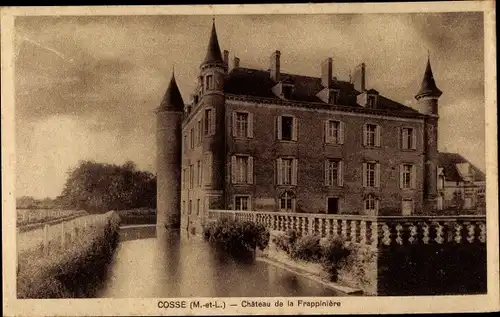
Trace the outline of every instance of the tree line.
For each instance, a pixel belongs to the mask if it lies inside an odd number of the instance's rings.
[[[129,161],[122,165],[99,163],[92,161],[81,161],[78,166],[68,172],[68,176],[61,194],[57,199],[62,203],[64,208],[84,209],[89,212],[104,212],[110,210],[122,210],[140,208],[156,208],[156,177],[152,173],[144,171],[137,170],[135,163]]]

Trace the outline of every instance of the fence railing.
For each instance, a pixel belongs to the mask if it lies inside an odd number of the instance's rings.
[[[17,230],[17,253],[33,250],[37,250],[42,249],[45,255],[49,254],[54,249],[64,249],[72,244],[78,237],[78,236],[99,225],[105,224],[111,212],[104,214],[90,214],[60,222],[56,224],[45,224],[40,228],[24,232],[20,232],[19,227]]]
[[[79,216],[87,214],[87,212],[83,210],[68,210],[46,209],[16,209],[17,219],[17,225],[22,226],[31,224],[51,221],[59,219],[62,219],[74,216]]]
[[[384,246],[410,244],[477,243],[486,243],[486,217],[482,215],[434,216],[380,216],[346,215],[315,214],[299,213],[222,210],[208,210],[208,222],[223,218],[245,221],[250,221],[261,224],[272,230],[282,231],[295,230],[301,235],[312,234],[323,236],[339,236],[351,242],[375,246]]]

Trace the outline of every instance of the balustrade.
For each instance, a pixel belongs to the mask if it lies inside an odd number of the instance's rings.
[[[208,210],[208,220],[213,221],[223,218],[235,219],[243,221],[251,221],[262,224],[271,230],[283,231],[296,230],[300,235],[315,234],[322,236],[340,236],[347,241],[374,246],[382,246],[414,244],[441,244],[486,243],[486,219],[484,215],[432,216],[375,216],[353,215],[335,215],[250,211],[214,210]]]

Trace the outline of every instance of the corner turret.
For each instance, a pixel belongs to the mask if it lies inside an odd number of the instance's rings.
[[[181,157],[182,153],[181,136],[181,128],[183,115],[184,103],[175,79],[174,73],[172,73],[172,78],[164,96],[156,112],[157,130],[156,134],[157,156],[157,225],[170,229],[179,229],[180,225],[180,210],[181,206],[180,202],[181,190]]]

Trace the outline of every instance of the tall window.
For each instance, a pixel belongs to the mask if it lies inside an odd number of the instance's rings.
[[[343,144],[344,136],[343,137],[344,131],[344,125],[342,122],[333,120],[328,120],[326,121],[325,132],[325,139],[326,143],[337,144]]]
[[[240,196],[235,196],[234,207],[235,210],[250,210],[250,197],[248,196],[244,196],[238,195]]]
[[[374,215],[377,213],[378,209],[378,201],[374,195],[370,194],[365,198],[364,203],[364,207],[366,214],[373,215]]]
[[[289,85],[283,85],[282,87],[283,97],[286,99],[291,99],[293,90],[293,86]]]
[[[244,138],[248,137],[249,123],[249,114],[244,112],[236,112],[234,115],[233,125],[234,123],[234,129],[233,133],[235,137]]]
[[[416,147],[416,136],[415,132],[413,128],[402,128],[401,131],[401,141],[402,141],[401,145],[402,149],[415,149]]]
[[[338,100],[338,92],[336,91],[330,91],[329,96],[329,103],[331,104],[335,104],[333,105],[337,104]]]
[[[184,152],[187,152],[188,146],[188,142],[187,135],[184,135],[184,140],[183,138],[184,143],[183,141]]]
[[[367,102],[367,107],[370,108],[375,108],[376,106],[376,97],[371,95],[369,97],[368,95]]]
[[[277,121],[277,136],[278,140],[291,141],[297,141],[297,133],[298,127],[296,118],[295,118],[291,116],[278,116]]]
[[[202,140],[203,132],[203,125],[201,120],[198,120],[197,125],[197,143],[200,144]]]
[[[363,186],[366,187],[377,187],[378,189],[380,182],[380,165],[377,163],[373,162],[369,162],[367,163],[363,163]]]
[[[190,133],[190,143],[191,149],[193,149],[195,144],[195,135],[194,128],[191,128]]]
[[[202,169],[201,162],[199,159],[197,162],[197,183],[198,187],[201,187],[202,183]]]
[[[251,184],[253,179],[253,158],[250,156],[242,156],[238,155],[236,156],[232,156],[232,184]]]
[[[185,214],[186,212],[186,202],[184,201],[182,201],[182,213]]]
[[[325,185],[328,186],[342,186],[343,181],[342,178],[342,161],[338,160],[327,160],[325,163]]]
[[[191,190],[194,186],[194,178],[193,165],[190,165],[189,168],[189,176],[190,174],[189,181],[189,188],[191,188]]]
[[[204,129],[205,135],[210,135],[214,133],[215,131],[214,112],[214,110],[212,109],[206,109],[205,112],[205,120]]]
[[[197,217],[200,213],[200,199],[197,199],[196,212]]]
[[[187,168],[184,168],[183,170],[182,181],[182,185],[183,189],[186,189],[187,188],[187,184],[186,186],[188,180],[187,177]]]
[[[374,146],[376,145],[377,129],[377,125],[371,124],[367,124],[365,127],[365,145],[368,146]]]
[[[400,167],[400,188],[405,189],[414,189],[416,186],[415,182],[416,180],[416,169],[415,165],[411,164],[402,164]]]
[[[192,200],[189,200],[188,213],[190,216],[192,212]]]
[[[286,192],[280,197],[280,211],[285,212],[293,212],[294,208],[294,198],[290,193]]]
[[[297,175],[298,173],[297,168],[298,164],[298,160],[293,158],[277,158],[277,185],[297,185]]]
[[[214,89],[213,76],[214,75],[208,75],[204,78],[206,79],[206,83],[205,85],[207,90],[212,90]]]

